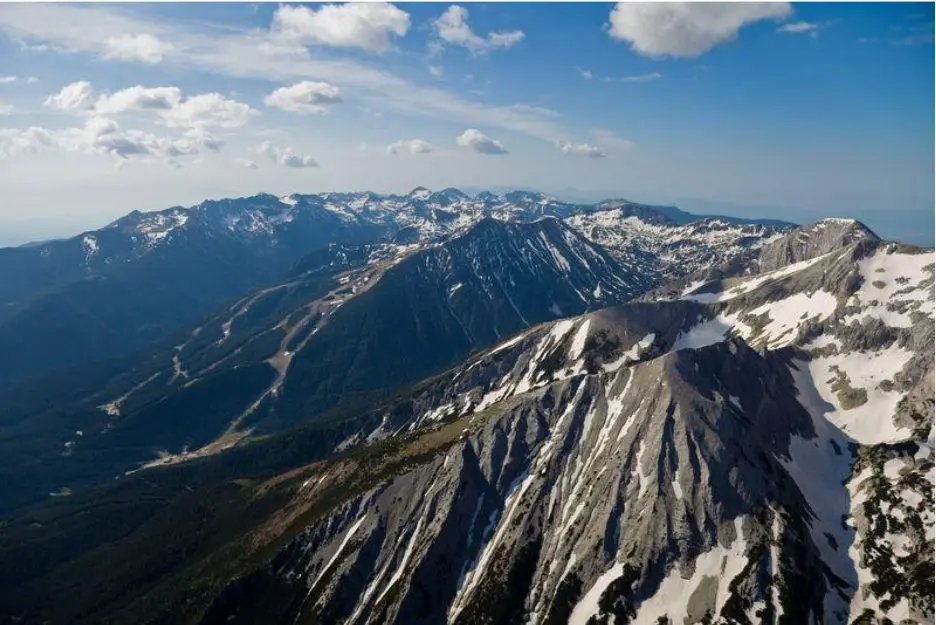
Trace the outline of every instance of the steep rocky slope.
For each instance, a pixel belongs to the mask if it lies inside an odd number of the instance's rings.
[[[389,411],[371,439],[433,428],[451,442],[368,487],[347,478],[348,466],[319,466],[295,477],[294,509],[316,507],[343,482],[349,492],[299,534],[270,564],[244,576],[217,599],[203,622],[246,622],[274,605],[277,622],[400,623],[584,623],[933,622],[933,253],[868,239],[763,274],[696,288],[678,300],[623,306],[535,328],[425,385],[411,397],[406,410]]]
[[[774,232],[770,237],[756,240],[748,246],[737,249],[735,253],[719,260],[718,246],[711,253],[712,262],[708,264],[697,264],[688,259],[685,264],[693,269],[676,276],[644,294],[640,299],[647,301],[676,298],[680,295],[707,285],[707,289],[717,289],[721,281],[729,281],[761,273],[765,274],[795,263],[817,257],[827,253],[864,240],[879,241],[879,237],[858,220],[844,218],[830,218],[789,230],[782,234]]]
[[[281,432],[338,411],[348,413],[463,359],[471,353],[537,323],[626,301],[650,286],[645,275],[628,271],[606,252],[557,219],[550,217],[526,224],[484,219],[462,234],[433,245],[330,246],[299,261],[289,279],[245,296],[158,349],[107,367],[83,372],[98,381],[97,386],[81,377],[45,383],[41,396],[30,388],[26,398],[7,393],[6,427],[0,430],[0,449],[10,452],[0,465],[9,485],[1,509],[15,505],[24,497],[40,498],[65,487],[74,490],[88,486],[89,479],[107,479],[143,464],[166,464],[213,454],[255,437]]]

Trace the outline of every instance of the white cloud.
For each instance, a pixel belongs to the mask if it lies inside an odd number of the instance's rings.
[[[315,10],[302,6],[281,6],[274,15],[273,30],[288,39],[304,43],[320,44],[338,47],[353,47],[376,53],[382,53],[391,49],[394,37],[402,37],[407,33],[410,23],[409,14],[388,3],[349,3],[337,5],[325,5]]]
[[[99,115],[111,115],[135,111],[154,111],[166,126],[191,129],[203,136],[206,128],[240,128],[259,113],[248,105],[225,97],[217,93],[198,94],[184,99],[178,87],[144,87],[139,85],[110,93],[97,94],[88,81],[78,81],[65,86],[59,93],[49,96],[45,101],[45,105],[56,109],[83,112]]]
[[[17,76],[0,76],[0,84],[10,84],[15,82],[18,80]]]
[[[592,80],[593,76],[592,72],[588,70],[579,69],[577,70],[583,79],[588,80]]]
[[[773,3],[711,2],[689,3],[685,2],[637,3],[620,2],[611,10],[609,33],[612,38],[629,42],[634,51],[650,57],[697,57],[719,45],[734,40],[743,26],[766,19],[781,19],[789,16],[792,11],[791,5],[785,2]]]
[[[164,42],[154,35],[144,33],[140,34],[125,34],[104,39],[105,49],[102,58],[125,61],[138,62],[149,64],[156,64],[162,61],[165,55],[173,50],[173,45]]]
[[[433,77],[439,78],[444,75],[444,68],[441,66],[437,66],[429,65],[428,70]]]
[[[311,156],[298,153],[294,148],[290,147],[282,148],[274,145],[269,141],[264,141],[257,149],[258,153],[266,156],[273,162],[281,166],[295,168],[318,167],[317,163]]]
[[[519,30],[505,32],[490,32],[485,39],[474,33],[468,24],[468,11],[463,7],[456,5],[452,5],[437,19],[432,23],[440,42],[446,44],[465,47],[473,54],[482,54],[498,48],[509,48],[523,40],[526,34]]]
[[[264,103],[268,106],[279,108],[286,111],[301,113],[314,114],[324,113],[326,109],[325,105],[342,102],[340,91],[337,87],[324,82],[303,81],[290,86],[278,88],[264,99]]]
[[[470,126],[495,127],[553,142],[566,134],[553,119],[534,112],[512,109],[508,106],[486,104],[466,99],[451,91],[421,86],[390,73],[352,60],[340,60],[312,57],[306,49],[284,44],[282,38],[262,31],[240,32],[213,30],[202,32],[191,30],[195,26],[173,22],[163,22],[149,14],[144,20],[134,17],[131,7],[118,11],[109,6],[23,3],[6,5],[0,13],[0,32],[14,39],[32,43],[46,42],[58,51],[102,54],[105,38],[129,32],[149,32],[172,42],[177,52],[163,59],[177,71],[197,71],[242,79],[247,78],[279,81],[283,83],[307,79],[321,80],[355,91],[369,106],[402,115],[455,122]]]
[[[604,82],[625,82],[638,83],[654,81],[662,78],[662,74],[658,72],[653,72],[645,74],[626,76],[617,78],[613,77],[605,77]]]
[[[407,140],[400,140],[390,144],[386,149],[388,153],[393,155],[404,154],[426,154],[434,151],[434,147],[429,143],[420,139],[411,139]]]
[[[468,129],[456,138],[457,145],[467,148],[479,153],[489,155],[499,155],[508,153],[502,143],[491,138],[485,135],[476,129]]]
[[[632,142],[620,136],[612,130],[604,128],[594,128],[589,132],[599,146],[621,150],[626,150],[633,146]]]
[[[256,169],[259,167],[254,160],[243,158],[238,158],[234,160],[235,164],[247,169]]]
[[[14,107],[7,103],[0,101],[0,115],[9,115],[13,111]]]
[[[777,30],[778,32],[789,33],[801,33],[815,30],[819,28],[819,25],[815,23],[803,22],[793,22],[780,26]]]
[[[600,147],[588,144],[573,144],[569,142],[561,141],[556,145],[563,153],[594,158],[602,158],[607,157],[607,152]]]
[[[777,29],[777,32],[789,34],[804,34],[813,39],[818,38],[820,29],[831,24],[833,22],[819,23],[801,22],[788,23],[781,26]]]
[[[182,99],[181,92],[178,87],[160,87],[148,88],[138,85],[109,94],[101,95],[94,104],[94,111],[101,114],[115,114],[133,110],[152,110],[165,111],[178,106]]]
[[[43,105],[60,110],[90,110],[93,106],[94,92],[90,83],[86,81],[77,81],[65,86],[56,94],[48,96]]]
[[[159,137],[153,134],[137,130],[123,130],[117,122],[107,117],[95,116],[87,119],[82,127],[53,130],[37,127],[31,127],[25,130],[7,129],[0,130],[0,156],[9,156],[23,152],[33,152],[43,149],[56,149],[85,154],[107,155],[121,162],[137,157],[156,157],[164,159],[199,153],[201,145],[196,141],[186,138]]]
[[[40,80],[36,77],[34,76],[30,76],[28,77],[27,77],[26,81],[28,84],[32,84],[37,82]]]
[[[9,156],[24,152],[34,152],[43,147],[55,147],[56,141],[49,130],[39,127],[30,127],[25,130],[5,128],[0,128],[0,156]]]
[[[259,113],[246,104],[229,99],[217,93],[207,93],[193,96],[187,98],[168,110],[163,111],[159,114],[169,126],[192,128],[205,128],[209,127],[230,128],[240,128]]]

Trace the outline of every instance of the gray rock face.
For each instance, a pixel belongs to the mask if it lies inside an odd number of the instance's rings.
[[[852,219],[830,218],[797,229],[784,237],[766,244],[760,252],[760,272],[773,271],[794,263],[811,259],[852,244],[864,239],[878,240],[877,236],[862,223]]]
[[[933,316],[933,253],[911,253],[864,236],[850,246],[822,250],[829,240],[769,256],[772,272],[699,286],[675,300],[626,305],[536,327],[415,389],[402,410],[389,411],[368,439],[382,439],[395,468],[369,487],[349,488],[348,467],[337,460],[297,477],[296,509],[324,510],[269,563],[243,576],[215,601],[204,623],[238,623],[268,612],[275,596],[277,622],[340,623],[572,623],[768,623],[933,622]],[[857,407],[840,399],[842,384],[867,396]]]
[[[836,250],[842,250],[855,244],[854,255],[858,258],[877,243],[880,239],[857,220],[832,218],[790,230],[768,230],[763,237],[749,239],[746,245],[735,246],[732,254],[711,256],[706,263],[682,262],[687,271],[673,275],[671,280],[641,296],[640,300],[649,301],[678,298],[684,291],[698,291],[701,284],[710,288],[719,286],[720,281],[724,282],[754,275],[774,272],[790,265],[811,260]]]

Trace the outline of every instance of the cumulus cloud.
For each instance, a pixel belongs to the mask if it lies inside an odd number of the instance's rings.
[[[620,2],[612,9],[608,31],[612,38],[629,42],[634,51],[650,57],[672,57],[695,58],[721,44],[734,40],[744,26],[766,19],[780,19],[788,17],[792,11],[791,5],[785,2],[773,3],[668,3],[634,3]]]
[[[584,156],[590,158],[602,158],[607,157],[607,152],[598,146],[583,143],[581,144],[574,144],[569,142],[561,141],[556,146],[565,154]]]
[[[315,10],[302,6],[281,6],[273,16],[273,32],[298,42],[343,47],[359,48],[374,53],[384,53],[392,48],[394,37],[403,37],[410,27],[410,15],[390,3],[348,3],[337,5],[325,5]]]
[[[407,140],[400,140],[390,144],[386,149],[388,153],[393,155],[404,154],[426,154],[434,151],[434,146],[424,140],[418,139],[411,139]]]
[[[0,128],[0,156],[9,156],[25,152],[34,152],[43,147],[55,147],[56,139],[47,129],[39,127],[30,127],[25,129]]]
[[[498,48],[507,49],[525,39],[525,35],[520,29],[507,32],[489,32],[486,38],[473,33],[468,23],[468,10],[458,5],[452,5],[438,18],[432,24],[438,38],[437,46],[445,44],[464,47],[474,54],[482,54]]]
[[[31,127],[24,130],[12,129],[0,129],[0,155],[7,156],[23,152],[34,152],[44,149],[58,149],[74,153],[107,155],[122,163],[133,157],[156,157],[166,159],[198,153],[202,146],[196,141],[189,138],[178,138],[162,137],[140,130],[124,130],[114,119],[98,116],[94,116],[87,119],[82,127],[53,130],[37,127]]]
[[[171,108],[159,113],[168,125],[178,127],[200,127],[239,128],[245,124],[258,113],[248,105],[225,97],[217,93],[208,93],[192,96],[187,98]]]
[[[138,62],[149,64],[156,64],[162,61],[165,55],[173,50],[173,45],[164,42],[154,35],[144,33],[140,34],[128,34],[104,39],[105,48],[102,58],[125,61]]]
[[[269,141],[264,141],[257,149],[258,153],[265,156],[278,165],[293,168],[318,167],[317,163],[311,156],[298,153],[295,148],[289,147],[279,147],[274,145]]]
[[[592,72],[588,70],[584,70],[580,68],[577,69],[577,70],[583,79],[588,80],[592,80],[593,76]]]
[[[162,111],[169,110],[179,105],[182,99],[181,90],[177,87],[161,87],[147,88],[139,85],[108,94],[101,95],[96,101],[93,108],[99,114],[115,114],[133,110],[153,110]]]
[[[433,77],[439,78],[444,75],[444,70],[442,66],[437,66],[429,65],[428,70]]]
[[[7,103],[0,101],[0,115],[9,115],[13,110],[13,106]]]
[[[239,128],[259,113],[248,105],[225,97],[217,93],[199,94],[184,98],[179,87],[144,87],[139,85],[114,92],[97,94],[88,81],[77,81],[66,86],[45,100],[45,105],[53,108],[99,115],[112,115],[135,111],[153,111],[166,126],[188,129],[203,136],[208,128]]]
[[[342,102],[340,91],[337,87],[324,82],[303,81],[292,85],[279,88],[267,96],[263,102],[268,106],[278,108],[286,111],[309,114],[320,114],[326,111],[325,105]]]
[[[28,84],[32,84],[37,82],[40,80],[36,77],[34,76],[30,76],[25,79]]]
[[[501,142],[495,140],[485,135],[477,129],[468,129],[456,138],[456,144],[462,147],[467,148],[479,153],[489,155],[496,155],[507,154],[508,152]]]
[[[243,158],[238,158],[234,160],[235,164],[247,169],[256,169],[259,167],[254,160]]]
[[[56,94],[48,96],[44,102],[44,105],[59,110],[88,110],[92,108],[94,103],[94,91],[90,83],[86,81],[77,81],[65,86]]]
[[[219,151],[223,142],[212,134],[212,128],[239,128],[258,113],[247,105],[214,93],[200,94],[185,98],[178,87],[146,87],[139,85],[109,93],[97,93],[88,81],[79,81],[67,85],[44,101],[47,107],[88,115],[83,127],[52,131],[35,127],[24,130],[7,130],[2,138],[4,155],[50,148],[80,153],[109,155],[122,163],[139,156],[167,159],[199,153],[204,150]],[[181,136],[161,136],[138,130],[125,130],[111,117],[132,112],[154,114],[163,126],[182,130]]]

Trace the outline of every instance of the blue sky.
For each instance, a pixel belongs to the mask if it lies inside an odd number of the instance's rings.
[[[615,197],[679,205],[689,210],[807,220],[829,215],[856,216],[886,236],[932,245],[934,202],[934,117],[933,4],[584,4],[556,3],[296,5],[245,4],[0,5],[0,180],[5,196],[0,208],[0,245],[96,227],[133,209],[147,210],[234,195],[342,190],[407,191],[412,187],[533,188],[572,199]]]

